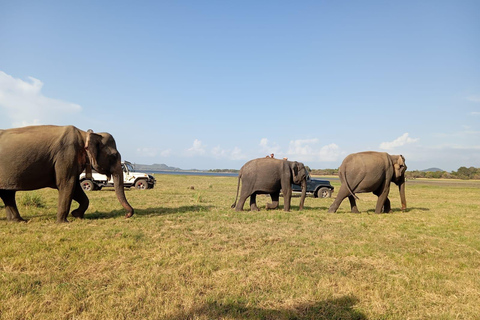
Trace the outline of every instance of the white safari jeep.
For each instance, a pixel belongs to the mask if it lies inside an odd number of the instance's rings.
[[[135,172],[133,167],[131,163],[127,161],[122,162],[122,166],[124,173],[124,187],[134,187],[138,189],[146,189],[153,188],[156,182],[155,178],[151,175],[145,173],[139,172]],[[82,187],[85,191],[100,190],[104,187],[114,187],[113,179],[108,180],[107,176],[92,170],[92,179],[87,179],[85,172],[80,174],[80,183]]]

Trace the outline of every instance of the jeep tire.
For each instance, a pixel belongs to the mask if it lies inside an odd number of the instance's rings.
[[[84,191],[92,191],[96,189],[95,184],[90,180],[87,179],[80,182],[81,186]]]
[[[317,190],[316,195],[317,198],[324,198],[331,197],[331,193],[330,189],[326,188],[327,187],[322,187]]]
[[[143,190],[148,189],[148,184],[147,180],[143,179],[140,179],[136,181],[134,186],[136,189]]]

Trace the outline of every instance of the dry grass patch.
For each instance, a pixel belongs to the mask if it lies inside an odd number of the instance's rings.
[[[361,193],[358,205],[363,214],[350,214],[347,200],[334,215],[326,212],[333,199],[307,198],[305,211],[298,212],[299,197],[292,199],[293,210],[287,213],[282,210],[237,213],[230,208],[235,196],[237,179],[229,177],[174,176],[158,175],[155,190],[127,190],[127,197],[137,212],[131,219],[123,219],[124,213],[113,192],[107,189],[88,193],[91,203],[84,220],[74,220],[68,225],[55,225],[57,191],[47,189],[36,191],[44,203],[43,207],[20,207],[21,213],[28,223],[6,223],[4,208],[0,208],[0,290],[1,294],[0,319],[341,319],[475,319],[480,301],[480,249],[479,186],[463,185],[448,186],[417,183],[407,185],[408,212],[401,213],[397,189],[391,188],[393,214],[373,214],[376,197]],[[268,197],[257,197],[259,205],[264,208]],[[332,182],[338,191],[339,182]]]

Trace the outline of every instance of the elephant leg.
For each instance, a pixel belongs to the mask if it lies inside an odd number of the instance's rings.
[[[16,192],[15,190],[1,190],[0,193],[0,197],[3,201],[5,205],[6,213],[7,220],[12,221],[25,221],[20,215],[17,207],[15,198]]]
[[[67,217],[70,210],[71,204],[73,198],[75,187],[74,182],[67,182],[61,187],[59,187],[59,194],[57,214],[57,223],[61,223],[68,222]]]
[[[354,196],[350,195],[348,197],[351,207],[351,212],[354,213],[360,213],[357,207],[356,200]]]
[[[276,209],[278,207],[279,203],[279,192],[275,192],[275,193],[270,194],[272,201],[272,203],[267,203],[266,208],[269,209]]]
[[[249,195],[243,192],[241,192],[239,199],[235,207],[235,210],[238,211],[243,211],[244,205]]]
[[[251,211],[260,211],[256,204],[256,195],[258,194],[254,193],[250,195],[250,205]]]
[[[334,201],[330,207],[328,211],[328,213],[335,213],[341,204],[344,199],[350,195],[350,193],[347,189],[347,188],[342,185],[340,188],[338,193]]]
[[[392,212],[391,205],[389,198],[387,197],[384,204],[383,212],[386,213],[390,213]]]
[[[73,197],[73,201],[74,200],[79,203],[79,207],[71,212],[72,216],[82,219],[84,218],[84,214],[87,209],[89,205],[89,200],[82,188],[81,189],[80,184],[79,183],[75,190]]]
[[[381,192],[374,192],[374,194],[378,195],[378,198],[376,206],[375,213],[381,213],[388,198],[389,191],[390,187],[390,182],[388,182],[385,188],[384,186]],[[390,201],[388,201],[388,205],[390,208]]]
[[[281,189],[283,194],[284,202],[284,211],[289,212],[290,210],[291,201],[292,195],[292,189],[290,179],[282,179],[281,184]]]

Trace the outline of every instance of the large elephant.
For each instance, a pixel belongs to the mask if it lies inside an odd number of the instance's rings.
[[[277,159],[268,158],[262,158],[254,159],[246,163],[241,169],[239,173],[236,198],[235,203],[231,206],[238,211],[242,211],[246,199],[250,196],[250,207],[253,212],[259,210],[256,204],[256,194],[270,194],[272,200],[272,204],[267,204],[267,209],[274,209],[278,206],[281,189],[284,197],[284,210],[289,212],[292,193],[292,183],[302,186],[302,190],[300,204],[300,210],[303,209],[306,192],[306,183],[307,173],[303,163]],[[240,184],[240,179],[242,184],[241,193],[237,204]]]
[[[87,132],[80,130],[73,126],[33,126],[4,130],[0,130],[0,196],[5,204],[7,220],[25,221],[20,215],[16,206],[15,195],[17,191],[26,190],[33,190],[48,187],[58,189],[59,193],[57,216],[57,222],[68,222],[67,217],[70,210],[72,199],[79,203],[79,207],[71,212],[73,217],[83,218],[90,202],[79,184],[79,175],[85,169],[90,173],[92,167],[97,171],[108,176],[113,176],[116,196],[124,208],[128,211],[125,217],[130,217],[134,214],[134,210],[126,199],[123,186],[123,171],[121,165],[121,156],[117,150],[114,138],[109,133],[94,133],[90,130]]]
[[[386,153],[369,151],[351,154],[346,157],[339,168],[339,177],[342,185],[335,200],[330,207],[328,212],[333,213],[337,210],[343,200],[348,196],[351,207],[351,212],[355,213],[359,213],[356,203],[355,197],[355,193],[360,193],[373,192],[378,198],[376,206],[375,213],[381,213],[382,211],[386,213],[391,212],[391,205],[388,196],[390,188],[390,183],[393,182],[399,187],[402,207],[402,211],[406,209],[405,184],[405,172],[407,168],[405,164],[405,158],[401,155],[390,155]]]

